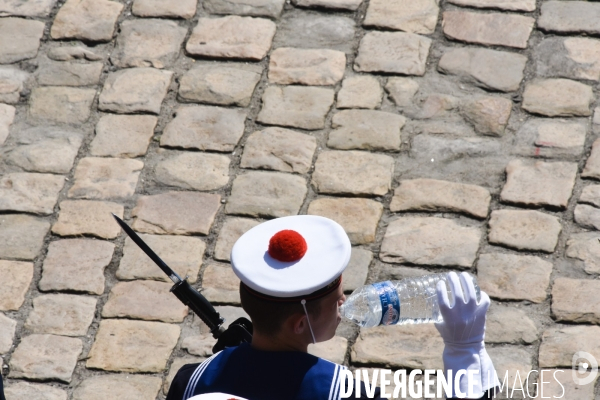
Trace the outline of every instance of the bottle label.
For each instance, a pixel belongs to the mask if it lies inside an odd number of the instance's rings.
[[[389,281],[382,282],[373,284],[379,296],[382,308],[382,318],[379,325],[393,325],[398,322],[400,314],[400,301],[395,286]]]

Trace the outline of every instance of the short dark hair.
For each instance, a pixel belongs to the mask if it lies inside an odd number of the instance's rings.
[[[243,284],[240,284],[240,297],[242,307],[250,317],[252,321],[254,329],[255,329],[266,335],[275,335],[280,331],[286,319],[295,314],[304,314],[304,310],[300,302],[279,302],[260,298],[250,293]],[[314,300],[310,300],[306,302],[307,311],[311,318],[318,318],[321,311],[321,298]]]

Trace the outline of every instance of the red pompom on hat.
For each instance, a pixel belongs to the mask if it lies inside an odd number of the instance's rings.
[[[273,236],[271,238],[269,242],[268,252],[271,257],[282,262],[292,262],[300,260],[305,254],[307,250],[307,244],[305,239],[297,232],[293,230],[283,230],[278,232]]]

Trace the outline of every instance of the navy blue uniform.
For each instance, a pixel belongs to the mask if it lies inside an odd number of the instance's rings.
[[[258,351],[248,344],[243,344],[237,347],[225,349],[200,364],[190,364],[183,367],[175,377],[167,398],[169,400],[180,400],[189,398],[199,394],[214,392],[223,392],[249,399],[272,400],[340,400],[340,373],[345,367],[306,353],[293,351],[285,352]]]
[[[5,398],[3,388],[2,376],[0,372],[0,400],[5,400]]]
[[[240,346],[226,349],[199,364],[188,364],[180,369],[173,380],[166,400],[186,400],[198,394],[222,392],[252,400],[340,400],[340,383],[339,374],[345,367],[303,352],[277,352],[256,350],[247,343]],[[363,383],[360,399],[380,399],[380,390],[376,388],[374,397],[366,397],[366,391]],[[489,392],[480,399],[493,398]],[[353,393],[349,399],[357,399]]]

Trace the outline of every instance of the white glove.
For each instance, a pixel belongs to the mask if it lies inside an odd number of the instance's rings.
[[[481,398],[487,390],[500,385],[492,362],[485,349],[484,341],[486,314],[491,301],[485,292],[481,292],[481,300],[477,303],[476,293],[473,281],[467,273],[461,273],[460,277],[452,271],[449,275],[449,280],[454,299],[449,300],[445,282],[439,281],[437,285],[437,293],[440,312],[443,317],[443,322],[434,324],[444,340],[445,345],[443,356],[444,367],[446,371],[451,370],[452,384],[452,397],[467,398]],[[466,374],[460,377],[459,382],[454,381],[458,370],[466,370]],[[467,292],[462,293],[461,280]],[[469,376],[469,370],[473,374],[471,380]]]

